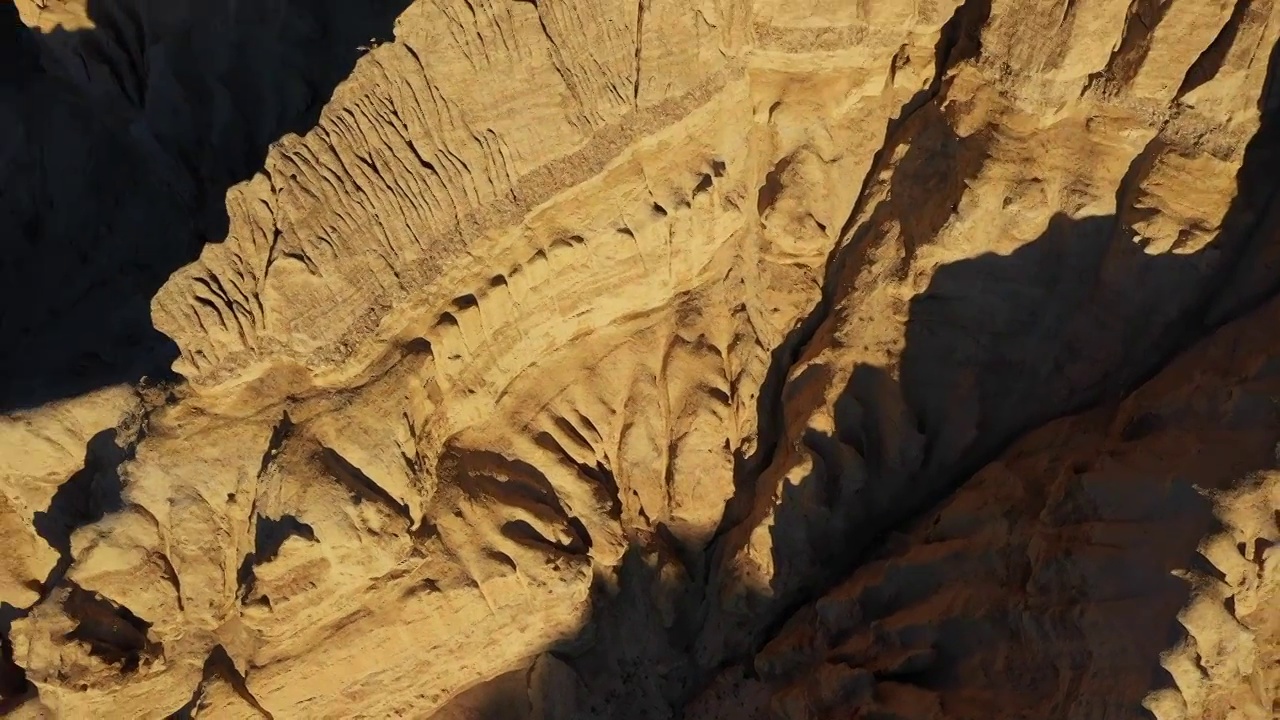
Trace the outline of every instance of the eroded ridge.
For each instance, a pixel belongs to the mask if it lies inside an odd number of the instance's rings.
[[[1267,306],[1183,352],[1192,340],[1275,292],[1274,60],[1280,10],[1267,0],[1136,2],[636,2],[442,0],[397,8],[393,36],[369,40],[310,126],[271,143],[260,171],[226,192],[227,233],[169,279],[151,303],[155,324],[178,344],[180,383],[117,387],[2,418],[0,442],[32,451],[4,460],[0,523],[21,545],[2,567],[5,683],[22,691],[19,713],[204,716],[668,717],[988,717],[993,706],[1049,717],[1127,717],[1143,704],[1163,720],[1275,712],[1274,631],[1275,454]],[[127,102],[142,97],[133,68],[120,83]]]

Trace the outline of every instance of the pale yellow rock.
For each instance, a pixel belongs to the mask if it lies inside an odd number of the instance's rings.
[[[0,79],[29,99],[5,108],[0,213],[19,239],[33,233],[156,261],[118,285],[150,299],[151,324],[177,343],[176,380],[111,386],[0,416],[0,596],[0,709],[18,717],[587,718],[1059,717],[1268,718],[1277,713],[1280,585],[1273,303],[1219,332],[1214,327],[1274,294],[1276,69],[1280,6],[1268,0],[803,0],[380,0],[363,4],[19,0],[18,16],[42,35],[23,35]],[[92,311],[69,260],[69,284],[13,328],[45,353]]]
[[[86,444],[100,433],[112,430],[138,408],[139,400],[129,387],[114,387],[39,409],[0,416],[0,447],[8,449],[0,460],[0,525],[5,526],[2,534],[12,546],[0,559],[0,601],[23,609],[39,599],[40,587],[58,562],[58,551],[49,545],[49,538],[41,536],[41,530],[59,522],[61,518],[51,517],[37,527],[36,514],[49,514],[58,487],[86,466]]]

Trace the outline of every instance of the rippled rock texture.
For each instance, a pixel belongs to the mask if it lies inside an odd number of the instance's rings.
[[[264,0],[20,0],[0,10],[0,223],[10,241],[0,272],[0,528],[7,551],[0,559],[0,708],[16,717],[836,719],[1124,718],[1266,720],[1280,715],[1280,311],[1280,51],[1280,5],[1270,0],[627,0]]]

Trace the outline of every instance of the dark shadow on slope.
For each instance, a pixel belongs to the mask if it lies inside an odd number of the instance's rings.
[[[857,667],[873,669],[876,681],[909,685],[922,697],[950,689],[970,704],[955,717],[987,717],[999,706],[1022,717],[1139,716],[1146,691],[1175,686],[1160,657],[1187,636],[1177,617],[1190,597],[1191,584],[1171,575],[1172,570],[1222,577],[1196,550],[1200,541],[1223,530],[1203,490],[1224,491],[1275,465],[1275,409],[1233,402],[1233,444],[1187,434],[1196,421],[1195,408],[1164,426],[1158,395],[1137,406],[1119,404],[1215,328],[1191,336],[1219,279],[1234,268],[1233,250],[1257,242],[1280,243],[1280,236],[1228,235],[1196,254],[1146,256],[1113,217],[1072,220],[1058,217],[1041,238],[1007,256],[987,254],[940,268],[927,290],[912,299],[902,364],[897,374],[873,365],[857,367],[837,404],[835,437],[805,437],[819,468],[848,467],[832,449],[856,452],[868,482],[850,495],[829,474],[812,489],[785,487],[777,525],[785,535],[814,522],[818,502],[848,516],[817,536],[815,580],[764,634],[768,639],[788,620],[790,646],[773,652],[770,679],[780,688],[818,670],[826,643],[850,642]],[[1094,422],[1059,426],[1011,458],[1005,452],[1018,438],[1062,416],[1097,408],[1112,422],[1106,440],[1081,440],[1085,432],[1103,433]],[[1055,690],[1056,696],[1019,695],[995,677],[986,682],[958,673],[975,659],[1019,669],[1025,693]],[[833,583],[886,556],[893,561],[864,574],[823,611],[809,604]],[[898,533],[933,515],[948,529],[903,549]],[[1246,162],[1240,196],[1274,193],[1280,178],[1250,174],[1260,166]],[[840,708],[899,718],[890,700],[869,695]],[[926,439],[925,451],[904,465],[903,437],[918,432]],[[984,490],[949,508],[946,500],[977,475]],[[1226,227],[1256,228],[1254,214],[1237,204]],[[892,668],[906,646],[919,667],[904,675]],[[1102,259],[1093,273],[1082,273],[1075,252]],[[1017,536],[998,540],[978,527],[1016,528]],[[1019,626],[1018,612],[1036,619],[1038,636]],[[1191,299],[1163,315],[1157,304],[1180,301],[1183,288]],[[982,493],[1001,486],[1021,506]],[[1166,439],[1147,448],[1126,445],[1163,434]],[[1269,133],[1250,147],[1272,147],[1280,137]],[[1176,542],[1160,535],[1161,522],[1175,529]],[[1116,640],[1110,644],[1101,627],[1112,627]],[[828,708],[813,717],[844,717]],[[1044,656],[1046,638],[1058,654]],[[978,474],[999,458],[1000,468]]]
[[[858,366],[838,401],[835,438],[808,432],[801,441],[817,460],[822,482],[786,487],[774,530],[774,565],[786,576],[798,556],[815,558],[817,567],[791,608],[858,565],[889,534],[948,495],[1024,433],[1051,420],[1103,403],[1117,403],[1196,341],[1275,295],[1280,279],[1253,283],[1263,289],[1210,316],[1210,308],[1238,276],[1247,275],[1252,257],[1280,242],[1279,226],[1263,223],[1274,210],[1280,177],[1273,171],[1280,156],[1280,108],[1269,90],[1257,102],[1262,114],[1261,128],[1248,143],[1237,179],[1237,192],[1213,241],[1196,252],[1147,254],[1131,227],[1142,214],[1135,206],[1137,187],[1162,147],[1158,138],[1139,155],[1117,192],[1118,216],[1083,218],[1054,217],[1040,237],[1007,256],[988,254],[939,268],[927,289],[910,301],[904,347],[898,369]],[[1272,52],[1266,88],[1274,88],[1280,47]],[[785,610],[777,618],[755,618],[769,631],[791,613]],[[859,468],[863,483],[850,482],[850,455]],[[913,147],[898,168],[907,167]],[[863,227],[876,227],[875,217]]]
[[[1274,254],[1280,241],[1280,226],[1274,220],[1280,177],[1273,171],[1280,156],[1280,108],[1273,94],[1280,48],[1273,50],[1266,89],[1258,104],[1263,115],[1260,129],[1249,142],[1237,179],[1238,191],[1213,242],[1196,252],[1147,254],[1132,230],[1136,184],[1145,176],[1151,155],[1162,150],[1158,140],[1141,154],[1116,194],[1120,215],[1078,219],[1055,216],[1042,236],[1007,256],[988,254],[939,268],[927,289],[910,301],[905,346],[897,369],[858,366],[838,401],[834,438],[809,431],[801,441],[815,459],[814,482],[785,486],[772,532],[775,542],[773,560],[780,576],[792,575],[797,556],[814,559],[801,590],[779,611],[778,603],[760,602],[771,616],[753,618],[743,626],[759,628],[757,643],[764,642],[797,609],[891,542],[895,532],[941,501],[1025,433],[1054,419],[1103,404],[1115,405],[1193,344],[1276,295],[1280,279],[1256,274],[1250,264],[1259,255]],[[1231,284],[1243,276],[1250,281],[1249,293],[1232,293]],[[850,482],[850,457],[860,479]],[[1135,573],[1144,560],[1134,557]]]
[[[590,592],[590,611],[580,632],[540,651],[527,666],[481,682],[451,699],[433,718],[448,720],[665,720],[681,716],[681,703],[695,690],[702,675],[694,665],[690,647],[697,630],[686,625],[701,598],[697,583],[692,583],[668,533],[651,545],[631,542],[614,574],[596,577]]]
[[[126,458],[126,452],[116,444],[116,430],[109,429],[97,433],[87,444],[84,466],[58,487],[46,511],[34,513],[33,524],[37,534],[59,553],[59,561],[44,584],[46,591],[56,587],[72,562],[71,547],[71,535],[77,529],[101,520],[105,515],[123,509],[123,483],[118,471],[119,466]]]
[[[783,503],[783,526],[802,523],[815,503],[841,512],[840,530],[816,545],[822,565],[843,573],[875,542],[951,492],[957,485],[997,457],[1017,436],[1057,418],[1121,396],[1111,392],[1150,358],[1150,337],[1159,323],[1178,323],[1178,318],[1160,317],[1160,304],[1177,301],[1170,291],[1195,289],[1207,274],[1203,253],[1146,255],[1114,215],[1074,220],[1056,215],[1040,237],[1008,255],[986,254],[939,268],[927,289],[911,300],[904,347],[897,375],[882,367],[858,365],[836,404],[835,437],[807,435],[804,442],[828,471],[821,498],[800,490]],[[849,455],[860,465],[865,484],[839,483],[830,470],[847,466]]]
[[[153,3],[136,0],[89,0],[88,13],[95,29],[41,34],[23,25],[12,2],[0,2],[0,243],[0,412],[35,406],[116,383],[167,375],[177,347],[151,327],[149,299],[174,270],[196,259],[204,243],[222,241],[229,225],[223,200],[226,190],[261,167],[269,145],[286,133],[311,129],[336,86],[349,74],[365,45],[392,38],[393,22],[410,0],[373,0],[366,2],[279,0],[251,3],[199,0]],[[62,556],[46,587],[51,587],[69,565],[70,533],[119,502],[114,439],[109,430],[90,441],[85,467],[58,491],[49,510],[35,517],[37,529]],[[0,610],[0,715],[23,700],[31,688],[10,654],[9,623],[26,612],[5,604]]]
[[[432,715],[432,720],[528,720],[533,713],[532,700],[527,690],[531,670],[517,669],[472,687],[456,695]]]
[[[1041,238],[1009,256],[985,255],[940,269],[929,289],[911,303],[905,354],[897,377],[884,368],[858,367],[840,402],[835,437],[807,435],[802,439],[823,462],[822,482],[786,487],[777,532],[808,539],[820,570],[797,601],[804,602],[864,559],[889,532],[905,525],[992,459],[1020,433],[1052,417],[1122,394],[1132,381],[1169,357],[1153,350],[1151,311],[1115,313],[1116,289],[1152,288],[1145,296],[1155,308],[1166,298],[1157,291],[1182,284],[1212,261],[1221,268],[1245,236],[1192,255],[1145,255],[1123,231],[1122,217],[1078,219],[1056,217]],[[693,631],[663,616],[653,598],[667,595],[666,582],[635,548],[624,559],[616,594],[596,591],[591,626],[576,638],[538,658],[568,667],[568,677],[607,677],[605,683],[578,687],[574,708],[595,717],[650,718],[680,716],[680,700],[703,681],[687,654]],[[1260,174],[1255,144],[1241,174],[1242,197],[1255,197],[1255,188],[1275,181]],[[928,440],[915,465],[905,461],[895,438],[920,431]],[[1174,317],[1161,319],[1183,337],[1197,306],[1193,297]],[[851,463],[864,465],[866,484],[852,487],[838,468]],[[764,629],[753,645],[789,613],[783,608],[746,626]],[[1245,227],[1251,209],[1239,204],[1225,227]],[[515,701],[495,691],[500,700],[477,699],[486,712]],[[701,598],[705,574],[691,567],[693,596]],[[1087,342],[1101,337],[1118,338],[1120,346],[1097,349]],[[813,508],[840,527],[814,528]],[[785,569],[793,559],[781,543],[774,563]],[[978,410],[970,417],[955,417],[960,399]],[[551,684],[545,698],[563,697],[559,684]],[[1047,396],[1041,389],[1065,379],[1069,381]],[[628,642],[633,639],[655,642],[656,651]],[[790,363],[799,353],[785,353],[775,358]],[[1269,129],[1254,142],[1271,143]],[[953,427],[972,434],[947,435]],[[784,367],[770,377],[787,377]],[[567,711],[549,717],[574,717]]]
[[[277,519],[258,514],[255,520],[255,535],[254,550],[246,554],[237,572],[237,595],[241,602],[246,602],[252,593],[256,582],[255,568],[276,558],[285,542],[292,537],[299,537],[310,542],[318,542],[313,528],[293,515],[286,514]]]
[[[151,327],[149,300],[173,271],[197,258],[204,243],[224,240],[229,224],[223,199],[228,188],[261,168],[269,145],[288,132],[303,133],[315,125],[322,108],[368,45],[392,38],[394,21],[410,0],[369,0],[365,2],[282,0],[248,3],[208,0],[150,3],[139,0],[88,0],[88,14],[94,29],[42,34],[22,26],[13,3],[0,3],[0,236],[6,244],[0,256],[0,411],[33,406],[146,375],[164,377],[177,353],[174,344]]]
[[[9,632],[13,621],[21,617],[25,612],[7,603],[0,603],[0,716],[6,715],[34,695],[35,689],[28,681],[24,669],[15,662],[13,649],[9,636]]]
[[[892,547],[900,532],[1006,450],[1019,436],[1056,418],[1120,401],[1193,343],[1276,293],[1273,289],[1209,322],[1206,308],[1249,261],[1248,248],[1280,243],[1260,225],[1280,184],[1274,169],[1280,142],[1275,101],[1263,99],[1263,125],[1246,149],[1235,198],[1214,241],[1194,253],[1147,253],[1134,233],[1136,189],[1162,145],[1153,142],[1139,157],[1117,192],[1118,215],[1076,218],[1053,216],[1041,236],[1008,255],[987,254],[939,268],[927,289],[910,301],[904,349],[898,369],[857,366],[836,404],[836,428],[830,436],[810,430],[795,438],[777,437],[781,457],[792,440],[815,458],[813,472],[799,486],[784,482],[775,521],[773,562],[779,576],[801,577],[800,590],[780,603],[765,589],[738,601],[743,646],[757,650],[793,613],[864,562]],[[743,662],[752,676],[750,652],[700,663],[691,650],[696,630],[681,621],[706,619],[697,606],[715,580],[714,570],[686,566],[691,582],[675,592],[686,604],[674,623],[655,611],[652,599],[666,583],[634,547],[623,564],[618,592],[595,594],[590,626],[557,656],[584,681],[569,717],[658,720],[683,716],[685,705],[721,666]],[[907,151],[898,168],[916,164],[915,173],[965,174],[969,151],[948,152],[946,136]],[[936,232],[938,219],[916,214],[906,219],[904,233],[928,242]],[[795,417],[769,398],[788,398],[782,382],[760,404],[773,415],[759,418],[761,430],[773,427],[773,417]],[[785,379],[803,347],[775,353],[769,377]],[[1148,559],[1124,558],[1137,578],[1152,575]],[[937,178],[941,195],[963,194],[963,182]],[[844,250],[852,257],[866,242],[856,236]],[[837,257],[828,282],[852,259]],[[892,208],[884,207],[864,227],[876,226]],[[1176,632],[1176,603],[1170,603],[1167,621]],[[928,162],[941,149],[951,164]],[[895,188],[896,194],[912,198],[911,187]],[[1152,672],[1159,675],[1158,658],[1152,656]],[[913,182],[911,172],[894,182]],[[547,691],[529,686],[535,697]]]
[[[1280,194],[1280,105],[1270,96],[1280,65],[1280,46],[1272,50],[1268,75],[1257,107],[1262,113],[1260,128],[1247,145],[1237,179],[1237,192],[1222,221],[1217,238],[1196,253],[1145,253],[1129,224],[1142,216],[1134,206],[1133,169],[1117,194],[1120,217],[1072,221],[1058,216],[1038,240],[1007,257],[987,255],[940,269],[925,292],[912,299],[900,375],[903,394],[931,444],[924,472],[951,476],[950,485],[977,471],[1026,430],[1102,402],[1117,402],[1161,371],[1171,360],[1226,323],[1253,310],[1280,292],[1279,275],[1262,291],[1224,304],[1240,276],[1249,272],[1254,250],[1280,246],[1280,227],[1266,224]],[[957,393],[970,393],[982,411],[974,420],[974,440],[948,448],[942,434]],[[1153,142],[1143,154],[1161,149]]]
[[[121,675],[137,672],[142,664],[149,664],[163,656],[163,644],[151,641],[149,633],[152,624],[139,617],[127,608],[116,603],[96,592],[83,589],[74,583],[68,583],[70,589],[62,601],[65,614],[76,622],[76,627],[64,637],[81,644],[89,654],[106,664],[118,666]]]
[[[713,553],[680,553],[678,539],[631,545],[613,577],[596,579],[588,624],[581,632],[539,655],[528,670],[508,673],[461,694],[449,708],[460,718],[502,713],[512,718],[616,718],[620,720],[704,719],[687,714],[689,703],[729,664],[746,665],[746,683],[757,683],[750,657],[791,615],[862,563],[893,546],[897,534],[997,457],[1019,436],[1057,417],[1121,399],[1189,344],[1213,329],[1201,322],[1206,303],[1238,268],[1244,248],[1254,242],[1258,218],[1280,179],[1266,171],[1276,145],[1274,110],[1269,110],[1239,172],[1239,193],[1215,242],[1194,253],[1146,253],[1131,230],[1135,190],[1158,143],[1145,150],[1117,194],[1119,215],[1075,218],[1055,215],[1038,238],[1008,255],[987,254],[945,266],[909,305],[905,346],[898,369],[857,366],[836,403],[836,426],[829,436],[811,429],[792,439],[783,423],[804,413],[789,412],[786,380],[803,347],[835,304],[830,296],[774,356],[759,407],[760,453],[744,463],[753,477],[790,451],[792,441],[814,456],[814,471],[798,486],[784,482],[774,526],[774,564],[779,576],[800,577],[799,590],[780,604],[764,589],[739,601],[743,654],[697,658],[696,644],[715,577]],[[960,139],[946,126],[903,133],[895,142],[910,142],[894,180],[898,206],[876,209],[867,227],[901,218],[908,259],[948,220],[982,151],[982,138]],[[868,238],[854,237],[828,275],[829,294]],[[1137,579],[1154,577],[1150,559],[1138,556],[1121,559]],[[1149,621],[1175,623],[1176,593],[1163,593],[1169,613]],[[965,651],[947,635],[941,649],[943,662]],[[923,683],[946,677],[946,668],[927,668],[914,677]],[[737,706],[726,717],[766,717],[763,709]],[[937,109],[923,107],[917,123],[945,123]],[[738,492],[749,494],[752,477],[735,477]],[[545,682],[534,670],[542,668],[557,680]],[[1082,668],[1088,657],[1071,657]]]
[[[927,242],[949,216],[952,203],[938,202],[936,195],[943,194],[957,201],[966,188],[963,176],[979,167],[981,143],[961,143],[949,125],[921,122],[920,115],[938,115],[937,99],[942,92],[950,69],[977,56],[981,50],[981,30],[991,14],[991,0],[964,0],[941,29],[935,49],[934,81],[908,99],[886,123],[884,144],[872,159],[855,202],[838,235],[842,242],[830,252],[824,267],[820,299],[770,354],[769,366],[759,392],[756,409],[757,447],[751,455],[735,458],[734,492],[727,504],[713,541],[706,547],[697,569],[703,606],[696,614],[698,622],[705,620],[711,571],[722,558],[730,533],[750,517],[758,490],[758,478],[772,464],[778,463],[785,452],[787,378],[833,310],[841,272],[857,253],[857,242],[845,242],[866,209],[863,205],[885,162],[902,143],[910,145],[901,162],[918,166],[919,182],[909,187],[895,187],[893,195],[914,209],[904,215],[904,235],[909,236],[906,251],[913,256],[918,242]],[[924,124],[927,136],[924,142],[914,142],[914,131]],[[760,198],[776,192],[767,177]]]
[[[71,537],[75,530],[100,520],[107,514],[121,510],[123,485],[118,469],[127,456],[126,450],[118,446],[116,429],[108,429],[95,434],[87,444],[83,467],[58,487],[45,511],[36,512],[32,520],[36,533],[58,553],[58,560],[40,587],[42,602],[61,584],[72,562]],[[35,687],[28,684],[24,669],[14,661],[9,633],[12,622],[27,615],[28,610],[0,603],[0,699],[16,705],[35,693]],[[85,608],[93,605],[81,603]],[[0,701],[0,709],[6,707]]]

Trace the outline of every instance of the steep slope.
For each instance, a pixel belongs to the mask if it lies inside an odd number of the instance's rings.
[[[991,717],[995,710],[1028,717],[1265,717],[1276,711],[1276,494],[1272,322],[1279,234],[1275,62],[1280,11],[1270,0],[876,2],[456,0],[348,3],[19,2],[7,77],[6,225],[23,241],[9,266],[6,371],[0,525],[15,551],[0,566],[5,701],[17,715],[167,717]],[[29,309],[18,299],[47,285],[50,293]]]
[[[1276,412],[1275,341],[1268,329],[1277,321],[1280,305],[1273,302],[1196,346],[1121,403],[1050,423],[1025,436],[836,587],[798,612],[754,661],[754,669],[775,691],[770,704],[776,716],[788,718],[907,717],[987,718],[996,706],[1009,717],[1133,717],[1144,704],[1158,718],[1270,718],[1280,709],[1280,658],[1277,654],[1276,602],[1280,602],[1277,506],[1280,429]]]

